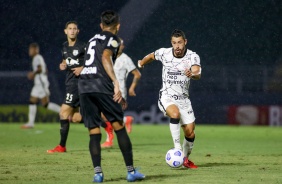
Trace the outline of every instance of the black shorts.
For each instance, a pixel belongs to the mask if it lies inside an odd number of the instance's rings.
[[[102,123],[101,112],[102,112],[107,119],[108,121],[113,122],[118,121],[122,121],[123,119],[124,114],[121,105],[113,100],[113,96],[111,95],[100,93],[87,93],[83,94],[80,94],[80,106],[81,114],[83,118],[85,126],[85,127],[89,128],[93,128],[100,127],[101,123]]]
[[[74,108],[76,108],[80,106],[79,96],[78,89],[78,85],[76,84],[72,85],[67,85],[66,88],[66,94],[64,104],[68,105]]]

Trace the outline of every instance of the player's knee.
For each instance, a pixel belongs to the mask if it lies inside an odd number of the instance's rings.
[[[196,137],[195,136],[194,130],[186,129],[184,133],[185,133],[185,137],[190,138]]]
[[[78,123],[82,121],[82,117],[79,115],[73,115],[72,120],[73,123]]]
[[[64,111],[60,110],[59,115],[61,120],[62,119],[68,119],[69,114]],[[72,119],[72,121],[73,121],[73,120]]]
[[[180,119],[180,112],[178,111],[172,111],[174,112],[170,113],[170,118],[179,119]]]

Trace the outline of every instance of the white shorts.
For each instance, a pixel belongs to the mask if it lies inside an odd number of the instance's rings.
[[[174,98],[167,96],[162,96],[158,101],[158,105],[160,110],[165,114],[163,115],[167,115],[166,112],[167,107],[171,105],[175,105],[179,108],[180,114],[180,124],[183,125],[194,123],[196,118],[195,118],[191,103],[190,99],[188,98],[181,100],[175,100]]]
[[[35,97],[41,99],[47,96],[50,96],[50,92],[49,89],[44,87],[40,84],[37,84],[33,86],[32,90],[30,95],[33,97]]]

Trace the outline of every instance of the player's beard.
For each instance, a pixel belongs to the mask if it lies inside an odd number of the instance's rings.
[[[174,50],[174,55],[177,57],[182,57],[183,56],[184,48],[183,49],[177,48],[179,49]]]

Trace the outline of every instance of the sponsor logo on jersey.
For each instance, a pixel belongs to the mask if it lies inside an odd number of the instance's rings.
[[[66,59],[66,64],[69,66],[75,65],[79,65],[79,60],[75,60],[69,57]]]
[[[76,56],[77,56],[79,52],[77,51],[79,50],[73,50],[73,55]]]
[[[81,75],[90,74],[96,74],[97,72],[97,67],[84,67],[81,73]]]
[[[186,113],[191,114],[193,113],[193,110],[191,110]]]
[[[170,96],[175,99],[173,100],[184,100],[188,98],[187,96],[171,95],[173,96]]]
[[[181,75],[183,73],[179,72],[166,72],[170,75]]]
[[[189,84],[189,81],[183,80],[175,80],[167,79],[167,83],[173,85],[171,84],[180,85],[184,85]]]

